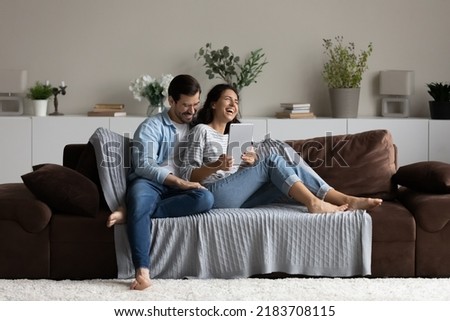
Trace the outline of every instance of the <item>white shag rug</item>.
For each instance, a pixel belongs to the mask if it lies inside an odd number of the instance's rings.
[[[135,291],[129,290],[130,280],[92,280],[78,281],[64,280],[60,281],[44,280],[0,280],[0,300],[5,301],[450,301],[450,279],[446,278],[435,279],[413,278],[388,278],[384,279],[370,278],[297,278],[271,279],[258,279],[234,279],[228,280],[218,279],[154,280],[151,287],[143,291]]]

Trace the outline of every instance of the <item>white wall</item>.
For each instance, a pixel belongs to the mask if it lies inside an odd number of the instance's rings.
[[[363,79],[359,115],[380,115],[380,102],[377,93],[378,71],[385,69],[411,69],[415,71],[416,94],[412,98],[411,115],[428,117],[428,95],[424,84],[431,81],[450,81],[450,46],[448,35],[450,28],[450,0],[440,0],[221,0],[0,0],[0,68],[28,69],[28,84],[47,79],[56,84],[64,80],[68,85],[68,94],[59,99],[59,110],[67,114],[88,112],[96,102],[124,102],[131,114],[144,114],[146,103],[134,100],[128,89],[129,81],[144,73],[157,76],[163,73],[190,73],[200,80],[205,93],[216,81],[209,81],[200,62],[195,60],[194,53],[207,42],[212,42],[215,47],[229,45],[234,52],[242,57],[252,50],[262,47],[269,61],[257,83],[245,88],[242,94],[243,116],[273,116],[281,101],[309,101],[318,116],[330,116],[327,88],[321,77],[322,65],[324,61],[322,39],[342,35],[347,40],[356,42],[358,48],[365,48],[370,41],[374,43],[374,51],[369,60],[369,70]]]

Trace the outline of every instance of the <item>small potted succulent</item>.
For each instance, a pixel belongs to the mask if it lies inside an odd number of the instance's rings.
[[[430,115],[432,119],[450,119],[450,84],[441,82],[432,82],[425,85],[428,87],[428,94],[435,100],[429,101]]]
[[[33,101],[33,105],[34,111],[35,116],[46,116],[47,114],[48,99],[53,95],[53,91],[52,86],[48,82],[44,84],[39,81],[37,81],[34,86],[30,87],[26,96]]]

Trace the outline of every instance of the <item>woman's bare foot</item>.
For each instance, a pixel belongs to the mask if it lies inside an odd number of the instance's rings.
[[[344,211],[348,209],[348,205],[346,204],[338,206],[321,200],[317,199],[307,206],[309,212],[312,213],[331,213],[340,211]]]
[[[115,225],[116,224],[122,224],[126,222],[126,211],[124,207],[119,207],[117,210],[110,214],[110,215],[107,220],[106,225],[107,227],[111,227]]]
[[[309,213],[330,213],[340,211],[344,211],[348,208],[348,204],[335,205],[327,201],[323,201],[311,193],[301,181],[296,181],[292,186],[289,191],[289,195],[298,202],[302,204],[306,205]]]
[[[356,209],[366,210],[374,208],[382,204],[383,200],[379,198],[370,198],[351,196],[340,192],[334,189],[330,189],[325,196],[325,200],[333,204],[348,204],[348,209],[351,210],[358,210]]]
[[[135,275],[135,279],[132,283],[130,287],[131,290],[144,290],[149,287],[150,287],[151,283],[149,274],[149,270],[145,268],[139,268],[138,270],[137,268]]]
[[[381,205],[383,201],[382,199],[376,198],[353,197],[352,197],[350,197],[348,201],[349,209],[361,209],[366,210],[374,208]]]

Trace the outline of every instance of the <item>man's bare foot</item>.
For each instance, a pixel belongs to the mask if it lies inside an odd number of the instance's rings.
[[[383,201],[382,199],[376,198],[353,197],[352,197],[350,197],[348,201],[349,209],[361,209],[366,210],[374,208],[381,205]]]
[[[131,290],[144,290],[149,287],[150,287],[151,283],[149,274],[149,270],[144,268],[139,268],[138,270],[137,268],[135,275],[135,279],[132,283],[130,287]]]
[[[308,206],[307,207],[309,212],[312,213],[332,213],[340,211],[344,211],[348,209],[348,205],[346,204],[338,206],[321,200],[317,199],[318,200],[313,202]]]
[[[115,225],[116,224],[124,224],[126,221],[126,211],[124,207],[119,207],[117,210],[110,214],[110,215],[107,220],[106,225],[107,227],[111,227]]]

